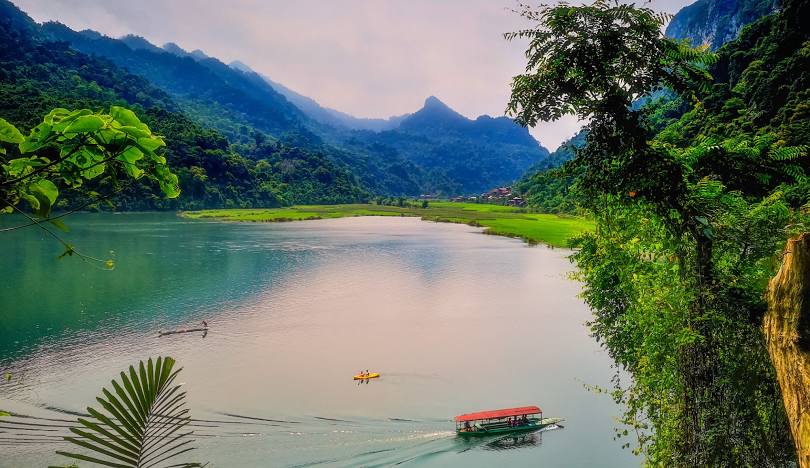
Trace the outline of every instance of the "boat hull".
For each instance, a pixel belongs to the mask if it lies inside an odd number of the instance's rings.
[[[560,418],[544,418],[541,420],[537,420],[533,421],[528,424],[520,426],[504,427],[488,428],[484,426],[476,430],[466,431],[462,429],[457,430],[457,435],[465,437],[475,437],[495,435],[514,433],[522,433],[536,431],[556,424],[564,420]]]
[[[356,375],[352,378],[355,380],[367,380],[381,377],[379,373],[370,373],[370,374],[363,376],[359,375]]]

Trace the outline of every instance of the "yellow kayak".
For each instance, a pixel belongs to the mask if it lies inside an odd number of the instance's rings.
[[[368,373],[370,374],[362,375],[356,375],[352,378],[355,380],[364,380],[376,378],[380,377],[380,373]]]

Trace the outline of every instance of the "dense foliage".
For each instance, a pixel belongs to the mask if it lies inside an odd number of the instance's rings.
[[[1,212],[12,212],[22,199],[26,201],[37,216],[48,219],[60,191],[58,185],[79,191],[90,181],[109,175],[113,180],[120,173],[135,179],[145,176],[154,182],[168,198],[176,198],[180,193],[178,177],[171,172],[161,151],[165,144],[161,136],[156,135],[130,110],[112,105],[109,113],[94,113],[88,109],[70,110],[59,108],[51,110],[26,138],[16,127],[0,118],[0,145],[3,164],[0,168],[0,201],[3,205]]]
[[[650,11],[599,0],[590,6],[544,8],[525,12],[539,27],[521,34],[530,40],[528,73],[515,78],[511,109],[526,123],[572,113],[591,119],[586,145],[576,152],[570,168],[577,170],[579,201],[594,213],[598,229],[580,238],[575,259],[585,286],[584,297],[595,312],[591,330],[619,364],[633,376],[632,382],[617,382],[613,395],[628,408],[623,420],[638,436],[638,448],[654,466],[784,466],[795,460],[772,366],[767,357],[761,327],[766,283],[779,263],[778,253],[791,229],[802,226],[801,208],[808,202],[806,171],[807,107],[808,34],[796,19],[807,13],[806,1],[784,2],[784,12],[767,18],[746,29],[739,40],[721,49],[717,58],[660,36],[660,26],[665,19]],[[642,107],[631,104],[664,87],[672,89],[681,97],[652,100]],[[708,66],[714,78],[703,72]]]
[[[584,129],[565,142],[556,150],[529,170],[514,186],[514,190],[521,195],[530,208],[548,213],[574,213],[578,211],[574,186],[582,171],[570,167],[567,163],[573,159],[577,149],[585,145],[587,133]]]

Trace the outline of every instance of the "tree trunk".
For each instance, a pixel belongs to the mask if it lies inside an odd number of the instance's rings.
[[[697,293],[694,301],[690,307],[690,327],[703,338],[695,343],[684,346],[679,357],[679,365],[684,384],[682,433],[682,444],[680,451],[683,458],[678,464],[684,466],[710,466],[714,464],[712,446],[721,441],[710,440],[708,436],[712,429],[717,428],[716,399],[716,391],[717,352],[711,323],[705,319],[709,300],[715,288],[712,239],[705,235],[701,227],[691,226],[690,231],[695,241],[695,256],[694,273],[697,280],[695,286]]]
[[[782,266],[777,275],[769,282],[768,299],[769,309],[764,320],[764,328],[770,356],[775,368],[796,449],[800,468],[810,468],[810,233],[805,233],[789,240],[785,250]]]

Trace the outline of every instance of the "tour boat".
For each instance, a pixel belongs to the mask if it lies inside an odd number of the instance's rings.
[[[365,380],[372,379],[380,377],[380,373],[369,373],[367,374],[362,374],[356,375],[352,378],[355,380]]]
[[[557,424],[564,420],[560,418],[543,418],[541,409],[536,406],[523,407],[493,410],[460,415],[455,417],[456,429],[457,434],[463,436],[477,436],[532,431],[542,429]]]

